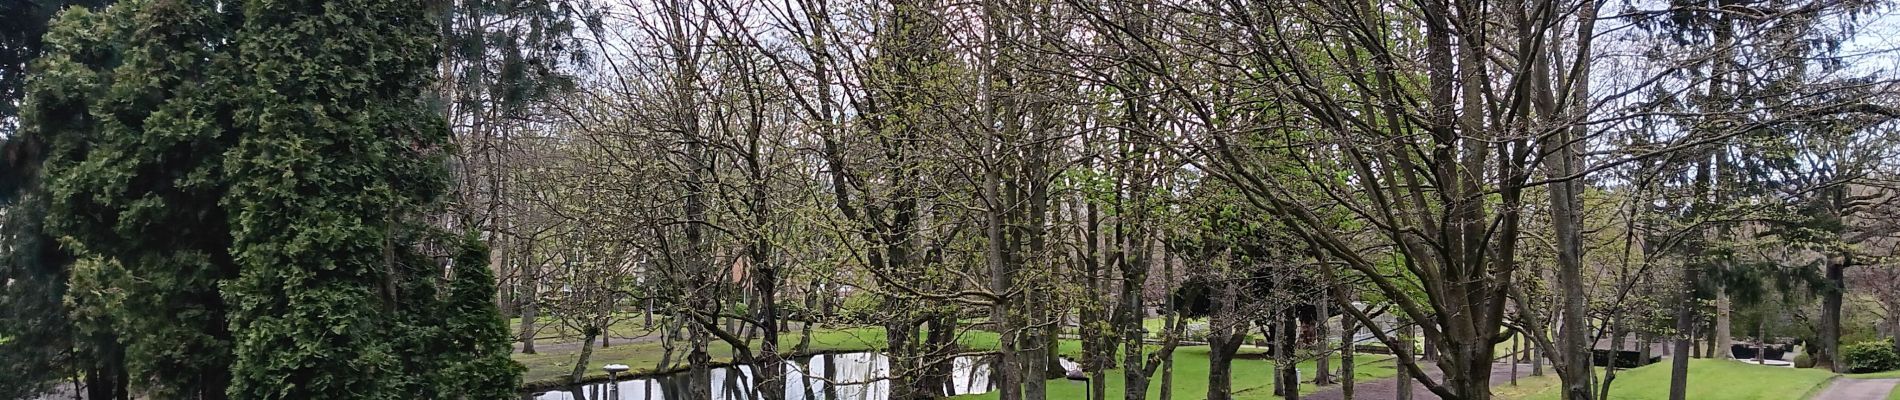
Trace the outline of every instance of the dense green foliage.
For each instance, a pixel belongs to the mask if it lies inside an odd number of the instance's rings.
[[[231,163],[237,181],[227,204],[233,208],[233,252],[243,271],[225,295],[236,307],[231,326],[247,328],[239,334],[232,396],[250,398],[386,397],[432,397],[467,386],[438,374],[460,360],[439,359],[455,338],[442,334],[445,315],[436,310],[434,283],[441,267],[402,244],[429,236],[419,217],[433,206],[446,188],[442,149],[447,145],[447,126],[418,100],[433,76],[435,29],[424,10],[409,1],[341,1],[251,2],[244,11],[244,33],[238,41],[255,80],[246,87],[249,100],[242,113],[258,123],[233,152]],[[512,370],[501,370],[494,379],[512,382]]]
[[[22,119],[27,136],[45,138],[52,151],[45,162],[46,232],[75,253],[69,294],[7,296],[8,302],[66,298],[71,310],[59,310],[57,302],[26,307],[42,318],[71,317],[78,336],[106,346],[68,345],[102,365],[127,370],[142,392],[163,398],[510,398],[520,370],[506,359],[508,337],[492,304],[494,279],[486,270],[486,249],[433,227],[446,187],[447,126],[422,100],[434,77],[438,31],[428,9],[410,1],[294,2],[132,1],[94,12],[75,10],[60,17],[47,36],[47,55],[37,62]],[[39,342],[36,336],[8,332],[10,344]],[[32,275],[63,284],[68,279],[54,272]],[[34,229],[19,223],[7,225],[9,236]],[[29,252],[9,252],[9,260],[36,256]],[[57,359],[18,364],[43,368]],[[34,385],[56,375],[46,376],[21,380]],[[114,358],[119,342],[124,344],[124,360]]]
[[[43,37],[55,12],[67,6],[97,6],[107,1],[27,0],[0,2],[0,282],[7,283],[0,286],[0,378],[0,398],[21,398],[43,391],[52,378],[75,371],[76,364],[99,357],[96,351],[75,352],[72,321],[63,308],[72,256],[60,248],[57,241],[42,229],[49,205],[47,195],[41,183],[40,164],[44,161],[48,145],[44,137],[18,133],[20,102],[27,89],[26,67],[44,52]],[[98,387],[117,387],[99,379],[117,374],[94,370],[89,375]],[[93,343],[111,347],[111,340],[97,340]]]
[[[1869,341],[1843,346],[1842,351],[1842,359],[1846,372],[1859,373],[1877,372],[1900,369],[1900,353],[1896,353],[1891,342],[1883,341]]]
[[[16,121],[18,106],[26,91],[26,74],[28,67],[43,51],[43,38],[53,17],[61,10],[69,6],[98,7],[111,2],[110,0],[16,0],[0,2],[0,139],[11,135],[17,127]],[[4,183],[0,183],[0,195],[11,190]]]
[[[441,358],[448,361],[440,375],[445,384],[442,393],[459,393],[468,398],[493,399],[509,398],[515,395],[519,378],[526,369],[509,358],[512,349],[505,321],[492,302],[496,295],[495,280],[487,264],[488,248],[478,239],[470,235],[464,238],[453,262],[452,278],[447,301],[436,311],[449,316],[444,326],[444,337],[450,341]]]
[[[7,206],[4,218],[0,218],[0,261],[0,280],[9,283],[0,287],[0,375],[9,378],[0,380],[0,398],[22,398],[44,390],[48,381],[69,370],[75,360],[66,350],[72,348],[71,323],[59,302],[67,290],[66,277],[71,255],[60,250],[54,241],[40,233],[46,204],[44,193],[32,193],[22,197],[21,201]]]
[[[126,365],[138,381],[154,382],[150,390],[162,396],[199,397],[223,392],[230,362],[230,333],[224,328],[225,308],[218,285],[236,273],[227,251],[231,243],[220,199],[226,192],[221,154],[236,137],[230,126],[231,60],[217,44],[229,35],[217,13],[185,3],[131,2],[96,13],[78,11],[67,13],[49,36],[51,50],[33,84],[27,128],[52,139],[53,153],[46,165],[52,201],[47,230],[63,238],[84,262],[75,269],[75,310],[85,331],[116,334],[126,347]],[[154,23],[143,28],[124,23],[128,20]]]

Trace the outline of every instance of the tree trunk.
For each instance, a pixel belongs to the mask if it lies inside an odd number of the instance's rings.
[[[593,340],[598,333],[597,329],[590,327],[585,330],[578,357],[569,375],[568,383],[578,385],[582,380],[589,364],[594,349],[593,344]]]
[[[777,290],[780,284],[778,269],[771,264],[770,256],[772,249],[769,241],[763,232],[768,228],[766,183],[756,146],[748,157],[749,170],[753,175],[750,181],[752,187],[751,210],[755,232],[748,247],[753,290],[757,292],[753,310],[757,311],[757,327],[760,331],[759,355],[754,370],[760,374],[755,383],[763,400],[785,400],[785,369],[780,349],[779,335],[781,331]],[[750,133],[756,138],[760,133],[755,131]]]
[[[918,366],[922,370],[914,380],[911,390],[915,397],[938,397],[951,382],[954,367],[949,361],[957,350],[956,338],[958,325],[956,315],[947,313],[938,313],[927,318],[924,325],[928,330],[924,336],[922,360],[930,364]]]
[[[1122,342],[1124,381],[1124,394],[1126,400],[1142,400],[1146,398],[1148,379],[1143,368],[1145,351],[1144,330],[1142,324],[1144,314],[1143,307],[1142,285],[1146,280],[1146,261],[1132,261],[1131,264],[1141,264],[1127,266],[1123,272],[1122,292],[1119,306],[1121,317],[1119,322]],[[1138,259],[1145,257],[1145,252],[1136,251],[1133,258]],[[1131,243],[1139,243],[1143,241],[1131,241]]]
[[[1319,386],[1332,385],[1332,379],[1329,360],[1331,355],[1330,347],[1327,342],[1329,332],[1327,328],[1327,323],[1331,316],[1330,306],[1332,302],[1328,300],[1314,301],[1318,314],[1316,318],[1314,349],[1317,356],[1315,375],[1313,383]],[[1329,288],[1333,283],[1330,278],[1330,274],[1326,274],[1328,279],[1322,284]],[[1331,297],[1322,294],[1322,298]]]
[[[1162,359],[1162,364],[1160,374],[1159,400],[1172,400],[1173,382],[1173,365],[1174,361],[1171,355]],[[1096,388],[1094,393],[1100,393],[1104,384],[1101,383],[1091,382]]]
[[[1511,346],[1512,352],[1508,359],[1510,363],[1510,385],[1514,387],[1518,385],[1518,365],[1522,359],[1522,355],[1520,352],[1520,340],[1519,335],[1513,334],[1511,338]]]
[[[804,313],[804,321],[801,322],[799,342],[795,348],[794,352],[800,354],[806,354],[810,352],[810,346],[812,338],[812,327],[816,321],[814,313],[818,313],[818,293],[823,290],[823,286],[821,282],[814,280],[811,285],[805,296],[804,301],[805,308]]]
[[[1605,364],[1605,373],[1599,389],[1601,390],[1596,398],[1608,399],[1609,395],[1610,387],[1615,379],[1619,367],[1618,362],[1622,350],[1625,337],[1625,333],[1622,328],[1620,320],[1614,320],[1610,322],[1612,332],[1610,336],[1611,341],[1609,361]]]
[[[1405,373],[1407,360],[1402,357],[1397,357],[1395,369],[1402,372],[1396,377],[1397,381],[1396,400],[1412,400],[1412,394],[1413,378]],[[1404,319],[1397,320],[1398,327],[1398,341],[1408,346],[1414,341],[1412,333],[1412,328]],[[1394,355],[1402,354],[1395,350]]]
[[[1001,196],[1001,172],[992,166],[984,174],[981,189],[983,198],[989,203],[984,214],[984,229],[986,240],[985,259],[990,269],[989,290],[994,293],[1010,293],[1014,284],[1014,266],[1009,257],[1005,235],[1005,204],[1010,203]],[[1022,381],[1025,377],[1017,340],[1024,332],[1011,308],[1011,298],[1005,297],[993,302],[990,306],[989,322],[998,335],[998,382],[1000,386],[996,394],[999,400],[1022,400]]]
[[[115,334],[107,333],[104,341],[95,341],[95,343],[106,343],[90,352],[89,356],[95,358],[85,370],[85,388],[84,392],[89,399],[102,400],[126,400],[130,398],[129,383],[129,374],[124,367],[124,350],[116,341]],[[210,398],[224,398],[221,386],[218,393],[208,393]],[[78,396],[79,392],[75,391],[74,395]]]
[[[521,354],[536,354],[535,344],[536,324],[538,317],[538,289],[539,263],[527,262],[523,265],[526,271],[521,288],[525,291],[520,308],[520,323],[518,339],[522,344]]]
[[[1714,359],[1733,359],[1732,347],[1733,343],[1731,321],[1731,303],[1729,297],[1724,290],[1718,289],[1716,293],[1715,312],[1715,325],[1712,333],[1713,339],[1712,351]]]
[[[1343,400],[1352,400],[1354,396],[1356,378],[1355,374],[1356,358],[1356,343],[1357,319],[1342,317],[1341,324],[1340,375],[1341,392]],[[1350,303],[1345,301],[1348,297],[1344,295],[1343,289],[1335,289],[1340,295],[1343,307],[1351,307]]]
[[[1702,332],[1699,330],[1690,338],[1691,342],[1691,358],[1704,358],[1704,342],[1702,339]]]
[[[1526,341],[1526,351],[1531,363],[1531,369],[1530,376],[1536,377],[1539,376],[1544,376],[1544,357],[1535,341]]]
[[[1210,334],[1208,344],[1210,348],[1209,355],[1208,382],[1206,400],[1232,400],[1232,363],[1239,346],[1244,343],[1245,329],[1235,329],[1229,328],[1221,328],[1220,334]],[[1210,331],[1216,329],[1210,321]]]
[[[1838,261],[1831,256],[1825,267],[1825,280],[1826,288],[1823,292],[1822,313],[1820,324],[1819,345],[1811,355],[1816,367],[1839,373],[1841,369],[1840,350],[1841,312],[1843,304],[1845,259]]]
[[[1288,400],[1298,400],[1300,381],[1296,364],[1295,355],[1298,339],[1298,319],[1292,306],[1288,306],[1281,312],[1283,316],[1276,326],[1278,330],[1274,345],[1276,356],[1275,368],[1279,371],[1277,394]]]
[[[1232,398],[1232,380],[1231,367],[1239,346],[1244,343],[1250,321],[1239,318],[1240,308],[1236,303],[1239,298],[1239,284],[1230,279],[1217,282],[1210,294],[1209,314],[1207,318],[1208,332],[1209,360],[1207,393],[1206,400],[1228,400]]]
[[[709,399],[711,395],[710,391],[712,379],[710,367],[711,357],[708,351],[710,338],[704,327],[700,323],[687,322],[689,345],[689,351],[687,359],[689,366],[689,398],[698,399]]]
[[[1023,362],[1023,395],[1026,400],[1042,400],[1047,398],[1047,377],[1049,361],[1048,354],[1052,347],[1040,340],[1041,335],[1036,335],[1037,339],[1028,347],[1026,352],[1018,354]]]
[[[1692,351],[1692,344],[1694,340],[1695,322],[1693,287],[1696,283],[1696,267],[1690,265],[1685,267],[1680,289],[1681,293],[1677,306],[1676,337],[1672,358],[1669,400],[1686,400],[1688,364]]]
[[[839,369],[836,364],[836,355],[832,354],[827,354],[822,357],[825,367],[823,375],[827,382],[837,382],[842,378],[838,375]],[[823,399],[838,399],[840,398],[836,390],[838,385],[828,383],[824,385],[824,395]]]
[[[1646,332],[1639,332],[1637,336],[1640,344],[1639,353],[1642,363],[1647,363],[1655,356],[1653,348],[1656,341],[1653,335]]]
[[[1550,185],[1551,217],[1557,248],[1557,276],[1555,282],[1561,290],[1561,318],[1556,345],[1563,356],[1558,359],[1557,371],[1563,388],[1561,398],[1568,400],[1589,400],[1593,399],[1592,382],[1595,375],[1589,367],[1592,344],[1589,335],[1586,283],[1583,278],[1581,255],[1583,245],[1581,221],[1582,180],[1571,180]],[[1549,136],[1542,146],[1555,154],[1545,159],[1552,176],[1571,176],[1582,169],[1577,147],[1582,146],[1569,138],[1571,132],[1567,131]]]
[[[1704,342],[1706,345],[1700,358],[1711,359],[1715,358],[1717,353],[1715,343],[1716,336],[1714,330],[1710,328],[1702,338],[1706,340]]]
[[[1164,308],[1164,327],[1169,345],[1162,350],[1166,352],[1161,358],[1161,382],[1159,390],[1159,400],[1172,400],[1173,380],[1173,344],[1180,340],[1180,330],[1178,325],[1182,323],[1174,296],[1169,295],[1163,300]],[[1163,280],[1169,294],[1175,289],[1175,263],[1166,245],[1161,245],[1160,250],[1161,254],[1159,258],[1163,267]],[[1167,243],[1168,239],[1164,237],[1161,242]],[[1092,382],[1098,386],[1106,383]]]

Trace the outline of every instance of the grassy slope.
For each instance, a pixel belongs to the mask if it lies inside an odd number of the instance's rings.
[[[1761,400],[1801,399],[1817,390],[1835,375],[1830,372],[1821,370],[1758,366],[1727,360],[1695,359],[1690,361],[1688,399]],[[1619,371],[1611,392],[1611,399],[1628,400],[1667,399],[1670,381],[1669,362],[1662,362],[1639,368]],[[1519,387],[1500,386],[1494,390],[1495,397],[1501,399],[1554,400],[1558,398],[1558,380],[1553,373],[1542,377],[1521,378]]]

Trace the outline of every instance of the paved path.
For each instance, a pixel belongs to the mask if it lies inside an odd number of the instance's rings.
[[[1900,379],[1859,379],[1842,377],[1834,380],[1831,385],[1812,398],[1828,400],[1882,400],[1886,399],[1890,391],[1894,390],[1896,384],[1900,384]]]
[[[1361,382],[1356,382],[1354,386],[1354,398],[1359,399],[1397,399],[1397,377]],[[1344,395],[1336,384],[1318,392],[1301,396],[1301,400],[1342,400]],[[1511,372],[1509,363],[1492,363],[1491,380],[1492,385],[1508,384]],[[1422,383],[1412,382],[1413,400],[1435,400],[1440,398],[1423,387]],[[1432,363],[1422,363],[1426,373],[1436,379],[1442,378],[1442,374]],[[1529,364],[1519,364],[1520,377],[1529,375]]]

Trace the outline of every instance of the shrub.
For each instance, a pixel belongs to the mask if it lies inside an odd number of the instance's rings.
[[[1844,346],[1842,350],[1842,361],[1845,365],[1848,372],[1855,373],[1875,372],[1900,369],[1900,355],[1895,352],[1891,343],[1883,341],[1867,341]]]
[[[1812,357],[1804,352],[1797,355],[1793,358],[1792,363],[1795,368],[1813,368],[1816,364]]]

